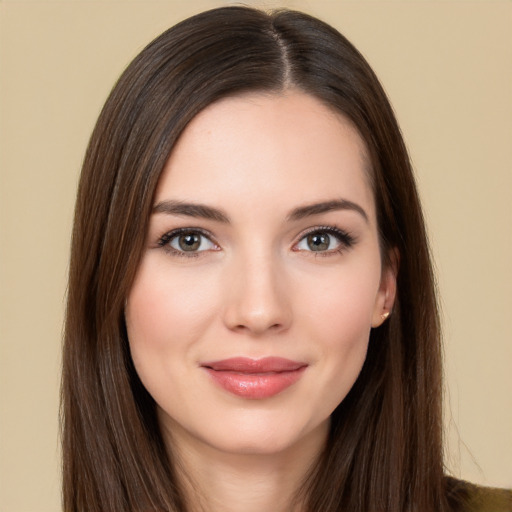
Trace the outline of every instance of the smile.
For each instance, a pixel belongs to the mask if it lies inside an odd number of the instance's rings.
[[[264,399],[277,395],[298,381],[307,367],[306,363],[275,357],[269,357],[256,360],[242,357],[204,363],[200,365],[220,387],[233,394],[246,399]]]

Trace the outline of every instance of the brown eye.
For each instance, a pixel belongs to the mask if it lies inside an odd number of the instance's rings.
[[[187,254],[193,256],[206,251],[218,250],[219,248],[207,235],[198,230],[180,229],[165,234],[159,241],[158,244],[170,253],[177,255],[183,255]]]
[[[315,228],[304,234],[297,244],[294,246],[294,250],[302,251],[306,252],[325,253],[325,255],[334,255],[351,248],[355,244],[356,240],[351,234],[334,226],[327,226]]]
[[[177,242],[181,250],[186,251],[194,251],[198,250],[201,244],[201,236],[197,234],[193,233],[183,234],[177,237]]]
[[[329,234],[321,232],[318,232],[307,235],[307,242],[308,248],[312,251],[324,251],[328,250],[331,241],[331,237]]]

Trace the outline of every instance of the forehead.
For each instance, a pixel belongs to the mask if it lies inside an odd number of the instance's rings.
[[[194,200],[209,203],[213,201],[227,201],[234,206],[261,208],[267,200],[277,205],[294,207],[293,203],[343,198],[362,203],[373,214],[373,196],[369,180],[367,151],[364,142],[350,121],[312,96],[299,91],[288,91],[284,93],[252,93],[223,99],[211,105],[198,114],[186,128],[174,148],[162,174],[157,192],[156,201],[169,199]]]

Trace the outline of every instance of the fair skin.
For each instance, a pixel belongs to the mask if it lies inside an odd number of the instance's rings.
[[[156,402],[163,435],[193,484],[182,482],[193,510],[224,511],[289,511],[294,493],[323,448],[329,428],[329,417],[353,385],[365,360],[370,330],[383,322],[382,314],[391,309],[395,292],[395,272],[382,266],[373,195],[369,183],[365,145],[351,123],[310,96],[292,89],[280,94],[253,93],[221,100],[202,111],[185,130],[166,165],[157,190],[144,253],[125,311],[131,354],[140,379]],[[268,364],[263,369],[231,368],[233,358],[243,358],[244,364]],[[274,358],[279,358],[292,367],[274,369]]]

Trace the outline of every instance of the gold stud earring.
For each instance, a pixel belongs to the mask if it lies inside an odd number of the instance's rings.
[[[381,313],[381,317],[382,321],[384,321],[390,316],[390,312],[386,312],[382,314]]]

